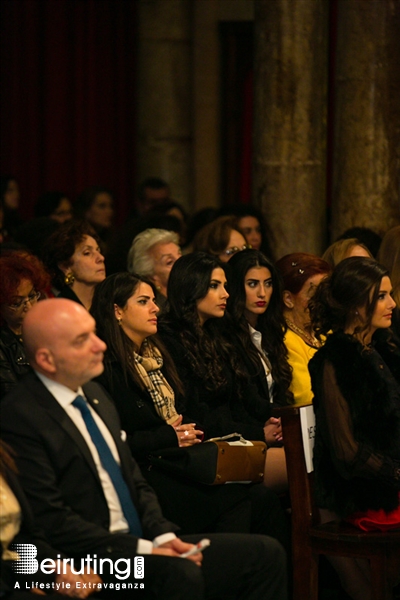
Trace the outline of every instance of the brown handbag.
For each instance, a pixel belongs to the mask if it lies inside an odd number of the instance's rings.
[[[267,447],[265,443],[260,441],[246,441],[238,432],[223,437],[210,439],[201,444],[184,448],[171,448],[158,451],[149,457],[151,464],[156,468],[198,483],[209,485],[217,485],[231,482],[252,483],[258,483],[263,481]]]

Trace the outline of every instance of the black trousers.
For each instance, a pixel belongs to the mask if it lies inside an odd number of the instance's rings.
[[[277,495],[262,484],[249,485],[233,484],[209,486],[186,481],[155,469],[147,470],[143,467],[143,474],[156,492],[164,517],[180,526],[181,535],[188,534],[209,532],[234,533],[254,533],[266,535],[276,538],[284,547],[286,551],[290,554],[290,528],[287,516],[283,510]]]
[[[201,568],[189,560],[176,557],[168,557],[153,555],[144,555],[144,578],[135,581],[132,574],[124,583],[138,583],[138,589],[116,590],[104,590],[98,594],[105,598],[135,598],[149,600],[210,600],[287,600],[286,556],[282,547],[275,539],[261,535],[237,534],[211,534],[201,535],[182,536],[183,540],[194,544],[204,537],[208,537],[212,544],[204,550],[203,562]],[[115,560],[119,557],[129,558],[126,552],[117,553],[113,552],[109,557]],[[117,581],[113,576],[102,574],[102,580],[109,583]],[[133,566],[133,555],[130,562]]]

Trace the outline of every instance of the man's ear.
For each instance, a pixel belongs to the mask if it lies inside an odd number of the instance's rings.
[[[294,304],[292,295],[290,291],[286,290],[284,290],[283,295],[283,301],[285,305],[285,307],[289,309],[293,309],[294,308]]]
[[[35,361],[38,367],[39,367],[44,371],[48,373],[55,373],[57,369],[55,363],[53,356],[50,350],[46,348],[39,348],[36,352],[35,357]]]

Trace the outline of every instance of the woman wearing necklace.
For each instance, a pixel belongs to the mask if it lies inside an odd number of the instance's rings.
[[[288,360],[292,370],[292,382],[289,390],[293,393],[295,404],[303,404],[310,403],[313,397],[308,366],[309,361],[323,343],[315,337],[310,320],[308,305],[319,284],[331,271],[330,265],[320,258],[314,255],[305,253],[291,253],[277,261],[276,266],[283,280],[283,311],[287,327],[285,338],[285,343],[288,353]]]
[[[400,529],[400,348],[391,333],[391,316],[396,305],[392,297],[392,288],[387,269],[372,259],[354,257],[343,260],[335,269],[330,277],[321,283],[310,305],[311,318],[317,335],[326,337],[325,344],[310,361],[316,423],[314,458],[316,501],[319,507],[322,522],[343,519],[366,531]],[[330,557],[339,574],[344,588],[353,600],[370,600],[371,592],[368,581],[368,565],[354,559]],[[399,578],[400,564],[397,556],[397,569],[393,573]]]

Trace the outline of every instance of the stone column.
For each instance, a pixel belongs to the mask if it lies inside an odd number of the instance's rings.
[[[326,233],[326,120],[328,17],[328,0],[255,0],[255,52],[254,201],[264,212],[270,230],[271,242],[276,258],[293,251],[306,251],[320,254],[324,248]]]
[[[137,119],[138,126],[137,149],[137,182],[149,176],[157,176],[166,180],[170,185],[173,198],[187,206],[193,193],[192,178],[192,162],[191,147],[192,143],[191,114],[191,3],[186,0],[138,0],[138,96]]]
[[[332,206],[332,238],[334,239],[348,228],[354,226],[369,227],[381,233],[400,222],[399,197],[400,167],[400,0],[338,0],[338,23],[336,57],[335,90],[334,176]]]

